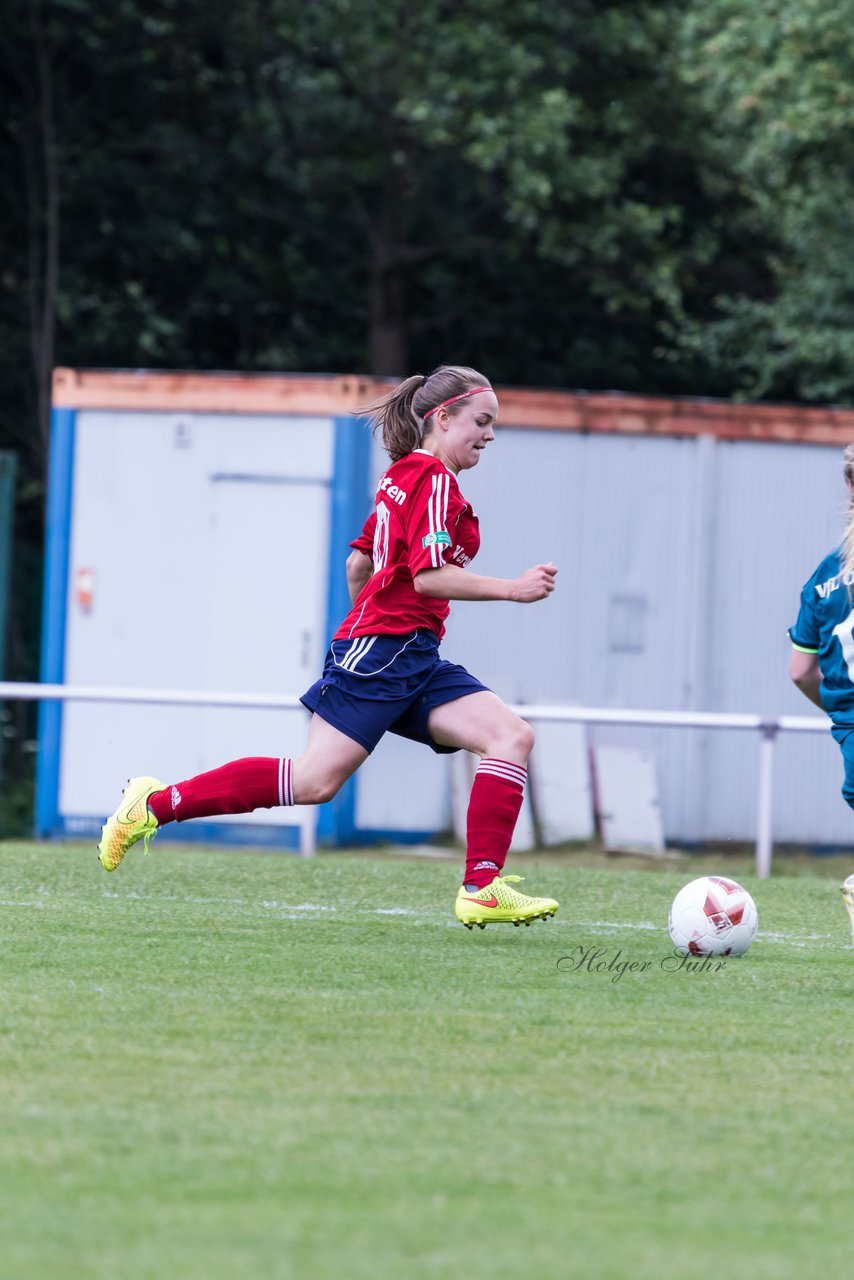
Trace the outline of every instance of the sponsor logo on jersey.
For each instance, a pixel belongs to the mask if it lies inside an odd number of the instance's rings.
[[[422,538],[422,548],[437,545],[451,545],[451,537],[447,531],[442,530],[435,532],[429,533]]]
[[[854,574],[850,573],[843,578],[842,575],[837,575],[825,581],[824,583],[816,584],[815,589],[820,598],[825,599],[843,583],[849,587],[854,585]]]
[[[455,563],[464,568],[468,566],[471,562],[472,557],[466,554],[463,548],[458,544],[454,549],[452,555],[452,559]]]
[[[384,476],[378,486],[377,493],[383,493],[389,500],[394,501],[397,505],[402,505],[407,496],[407,492],[392,482],[390,476]]]

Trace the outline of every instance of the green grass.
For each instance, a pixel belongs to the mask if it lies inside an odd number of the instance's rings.
[[[145,860],[134,851],[114,876],[102,873],[92,847],[0,844],[0,1059],[3,1280],[280,1280],[455,1279],[656,1280],[686,1274],[781,1280],[850,1275],[853,1123],[850,1096],[854,955],[837,885],[852,866],[840,860],[778,861],[771,881],[755,882],[748,859],[676,860],[655,866],[583,853],[513,861],[532,891],[552,892],[563,904],[556,920],[524,929],[463,930],[451,917],[457,862],[331,854],[315,859],[180,850],[165,843]],[[714,867],[741,878],[758,902],[761,933],[748,955],[714,972],[664,972],[669,899],[686,879]],[[557,961],[581,945],[649,966],[633,973],[560,970]]]

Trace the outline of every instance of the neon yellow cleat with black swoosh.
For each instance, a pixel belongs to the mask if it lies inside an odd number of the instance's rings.
[[[164,789],[164,784],[154,777],[144,776],[129,780],[123,794],[123,800],[116,810],[105,822],[98,848],[100,861],[105,870],[112,871],[116,869],[129,849],[142,838],[145,843],[145,853],[147,854],[150,840],[157,830],[158,822],[147,806],[148,798],[154,793]]]
[[[495,878],[487,887],[471,892],[462,887],[459,891],[455,904],[455,915],[460,922],[470,929],[477,925],[484,929],[488,923],[511,923],[517,926],[521,924],[529,925],[536,919],[546,920],[554,915],[558,909],[559,903],[550,898],[528,896],[511,887],[524,877],[510,875]]]

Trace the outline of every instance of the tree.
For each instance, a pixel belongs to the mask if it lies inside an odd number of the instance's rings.
[[[698,133],[670,52],[679,6],[624,0],[546,5],[540,0],[474,0],[466,7],[430,0],[309,0],[297,9],[286,0],[209,1],[127,0],[108,9],[85,0],[56,0],[50,13],[59,122],[55,146],[60,181],[63,253],[56,292],[58,359],[73,364],[366,370],[397,374],[411,365],[477,349],[496,379],[653,389],[725,390],[725,373],[713,385],[684,351],[671,360],[660,330],[669,317],[695,313],[705,294],[704,268],[719,272],[727,237],[712,196],[697,180]]]
[[[37,426],[36,432],[22,431],[20,422],[4,411],[4,435],[31,455],[38,471],[46,461],[50,408],[50,381],[54,360],[55,317],[59,268],[59,163],[56,134],[54,80],[55,43],[42,0],[17,0],[7,17],[4,38],[0,50],[3,83],[16,86],[9,96],[10,109],[4,123],[5,171],[19,180],[4,185],[5,223],[15,229],[11,242],[21,246],[18,255],[10,254],[2,282],[6,324],[20,316],[26,318],[27,375],[22,376],[22,364],[16,357],[19,344],[12,341],[7,348],[12,355],[3,372],[25,401],[29,401]]]
[[[847,35],[854,21],[853,0],[785,0],[758,6],[745,0],[714,0],[690,5],[683,30],[682,65],[684,77],[718,125],[717,162],[729,175],[729,190],[735,192],[763,249],[764,268],[751,281],[719,290],[710,322],[695,319],[683,332],[683,342],[710,362],[730,368],[736,389],[750,398],[772,397],[824,402],[850,399],[854,391],[854,262],[850,253],[854,220],[854,47]]]
[[[476,0],[463,8],[448,3],[377,0],[357,5],[339,1],[303,6],[297,17],[287,4],[278,7],[275,118],[281,123],[293,113],[300,130],[294,137],[307,199],[335,205],[347,239],[370,262],[370,367],[375,373],[399,373],[408,367],[407,340],[410,288],[452,263],[499,256],[516,267],[520,290],[537,259],[563,278],[566,292],[585,295],[588,313],[638,312],[648,318],[669,304],[682,230],[672,188],[645,181],[644,165],[656,172],[656,156],[689,144],[675,104],[663,112],[660,93],[666,76],[664,50],[675,5],[626,3],[545,5],[534,0],[509,5]],[[673,129],[665,141],[654,130],[668,115]],[[419,308],[426,301],[424,286],[418,288]],[[465,274],[479,275],[476,262]]]

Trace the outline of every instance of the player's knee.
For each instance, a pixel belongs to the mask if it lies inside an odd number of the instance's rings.
[[[335,797],[340,789],[341,783],[338,779],[334,779],[330,777],[316,779],[313,785],[311,799],[307,803],[321,804],[329,801]]]
[[[302,804],[321,804],[333,799],[340,789],[343,780],[328,773],[303,772],[301,777],[299,771],[296,771],[295,790],[295,803]]]
[[[534,745],[535,735],[531,726],[513,713],[508,712],[496,728],[492,744],[489,748],[489,754],[522,762],[527,760]]]
[[[526,758],[530,755],[535,743],[535,733],[530,724],[517,717],[517,724],[515,728],[518,738],[518,748],[520,752],[525,754]]]

